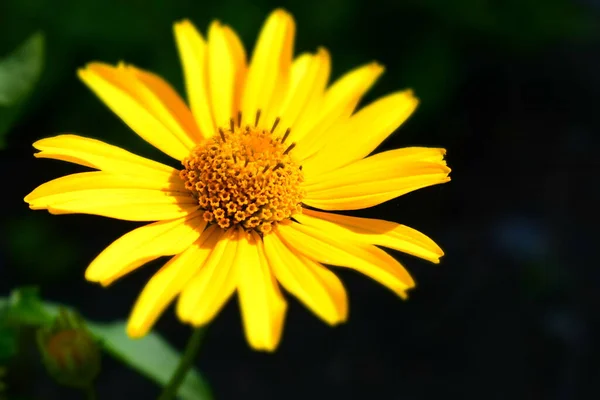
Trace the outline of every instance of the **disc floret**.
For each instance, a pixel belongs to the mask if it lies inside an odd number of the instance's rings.
[[[254,230],[262,234],[268,234],[278,222],[288,219],[293,215],[300,212],[303,195],[300,185],[303,181],[302,169],[289,154],[295,145],[285,143],[289,130],[282,136],[276,136],[272,133],[277,124],[270,130],[254,126],[241,127],[232,121],[228,129],[220,128],[219,133],[201,143],[182,161],[184,168],[180,173],[186,187],[204,211],[203,216],[207,222],[217,224],[223,229],[239,226],[247,230]]]

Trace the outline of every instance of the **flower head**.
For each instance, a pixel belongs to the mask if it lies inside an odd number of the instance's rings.
[[[294,21],[286,11],[275,10],[265,22],[249,63],[239,38],[229,27],[213,21],[206,40],[188,20],[174,24],[175,36],[183,66],[189,107],[164,79],[130,65],[91,63],[79,71],[79,76],[137,135],[181,163],[176,169],[99,141],[67,133],[35,142],[38,158],[52,158],[80,164],[96,170],[62,177],[39,186],[24,199],[32,209],[46,209],[54,214],[86,213],[133,221],[156,221],[123,235],[97,256],[85,272],[86,279],[106,285],[160,256],[173,256],[147,284],[136,303],[127,328],[132,337],[144,336],[167,306],[177,297],[177,314],[181,320],[196,326],[208,323],[236,291],[239,300],[245,333],[252,348],[272,351],[279,343],[287,304],[280,285],[331,326],[346,320],[348,311],[346,292],[338,277],[322,264],[351,268],[365,274],[403,297],[415,284],[402,265],[377,245],[394,249],[437,263],[444,252],[428,237],[408,227],[391,222],[346,216],[328,211],[356,210],[373,206],[420,188],[449,181],[444,149],[412,147],[368,155],[412,114],[418,102],[410,90],[393,93],[355,111],[358,102],[384,70],[376,62],[354,69],[328,86],[331,59],[325,48],[293,58]]]

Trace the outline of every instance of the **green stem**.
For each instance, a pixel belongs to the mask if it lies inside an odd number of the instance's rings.
[[[205,330],[203,326],[194,330],[187,344],[183,355],[180,360],[179,364],[177,368],[158,400],[171,400],[175,398],[179,387],[183,381],[193,363],[199,350]]]

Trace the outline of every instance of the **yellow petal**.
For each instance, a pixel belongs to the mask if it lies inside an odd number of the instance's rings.
[[[187,146],[192,148],[203,139],[193,115],[187,105],[176,91],[167,82],[157,75],[147,71],[142,70],[133,66],[119,65],[120,69],[124,69],[128,75],[129,81],[137,92],[139,98],[143,99],[153,114]]]
[[[322,174],[366,157],[374,150],[410,116],[419,102],[413,95],[412,91],[408,90],[386,96],[363,108],[348,120],[331,129],[321,142],[323,146],[311,157],[302,162],[305,174]]]
[[[262,28],[253,53],[242,98],[242,107],[244,122],[254,124],[255,116],[258,110],[262,111],[261,125],[270,128],[275,118],[287,87],[292,59],[295,28],[295,24],[291,15],[283,10],[279,9],[271,13]]]
[[[236,119],[239,108],[239,98],[246,72],[246,58],[244,50],[237,36],[229,27],[221,25],[217,20],[210,25],[208,36],[208,58],[209,84],[214,120],[217,126],[229,126],[230,117]]]
[[[167,220],[182,217],[198,209],[198,204],[190,195],[179,192],[167,192],[158,190],[114,187],[116,188],[106,188],[84,189],[74,188],[69,191],[37,197],[29,201],[31,210],[46,209],[53,214],[63,214],[84,213],[131,221],[152,221]]]
[[[282,121],[278,129],[280,132],[284,131],[287,127],[291,127],[292,132],[290,136],[290,142],[295,141],[295,131],[294,124],[304,118],[310,118],[317,110],[322,99],[329,75],[330,71],[330,56],[326,49],[319,47],[318,53],[313,55],[306,53],[296,58],[292,65],[290,81],[286,95],[281,107],[280,115]]]
[[[88,267],[85,273],[85,279],[94,282],[100,282],[104,287],[140,266],[159,257],[179,254],[199,238],[206,224],[199,211],[185,217],[167,221],[162,221],[146,225],[129,232],[117,239],[97,256]]]
[[[293,152],[296,159],[303,160],[309,157],[322,145],[323,135],[336,121],[343,120],[351,115],[361,98],[374,83],[384,70],[382,66],[376,63],[371,63],[355,69],[347,73],[337,80],[327,91],[319,108],[318,114],[312,118],[308,117],[299,122],[294,128],[294,140],[299,142]]]
[[[223,26],[223,32],[228,43],[228,47],[232,56],[232,62],[234,63],[236,72],[234,81],[235,85],[233,91],[233,116],[237,118],[237,114],[241,111],[241,102],[245,84],[248,69],[246,53],[243,45],[239,37],[233,29],[228,26]]]
[[[305,174],[304,188],[310,191],[319,191],[333,188],[332,184],[340,178],[338,186],[342,186],[371,178],[375,179],[379,177],[383,179],[410,177],[420,173],[449,173],[450,171],[444,159],[446,153],[445,149],[436,148],[410,147],[391,150],[378,153],[335,170],[320,174]]]
[[[449,175],[450,170],[443,159],[446,150],[440,149],[407,148],[383,152],[322,175],[310,175],[306,176],[307,182],[302,186],[307,193],[302,203],[325,210],[351,210],[371,207],[412,191],[425,187],[450,181]],[[437,153],[437,161],[421,161],[415,157],[415,153],[423,153],[423,159],[431,160],[433,153]]]
[[[98,140],[70,134],[65,134],[39,140],[34,143],[33,147],[41,151],[33,155],[38,158],[50,158],[70,162],[116,174],[144,177],[159,181],[168,181],[178,171],[173,168],[149,159],[141,157],[115,146],[110,145]]]
[[[425,259],[437,264],[444,253],[440,247],[430,238],[416,230],[406,226],[383,220],[353,217],[326,212],[304,209],[302,213],[293,217],[302,224],[307,225],[320,230],[338,238],[368,244],[372,244],[390,248]]]
[[[77,71],[78,75],[87,86],[117,115],[134,131],[145,140],[166,154],[180,161],[188,155],[193,146],[191,139],[186,136],[181,136],[175,131],[170,130],[161,120],[164,114],[157,113],[156,107],[159,107],[160,101],[146,101],[152,100],[137,92],[135,84],[125,72],[125,68],[118,69],[105,64],[97,63],[92,63]]]
[[[235,233],[222,231],[217,227],[218,234],[213,249],[205,260],[197,265],[198,270],[195,276],[184,288],[180,296],[177,306],[177,312],[180,319],[196,326],[201,326],[211,321],[235,291],[237,274],[235,259],[238,242]]]
[[[240,229],[237,253],[241,264],[243,261],[243,268],[239,269],[238,295],[246,337],[251,346],[257,350],[274,351],[280,341],[287,304],[282,296],[265,256],[261,238],[254,232],[247,234]]]
[[[87,192],[107,193],[124,191],[134,194],[136,189],[144,193],[155,191],[165,196],[174,196],[178,198],[184,197],[183,203],[193,203],[188,200],[189,195],[178,176],[171,176],[172,179],[155,181],[143,176],[139,177],[113,174],[101,171],[94,171],[69,175],[58,178],[41,185],[23,199],[30,204],[31,209],[44,209],[60,205],[60,204],[87,195],[78,193]]]
[[[348,302],[346,292],[341,282],[331,271],[320,264],[296,253],[285,245],[276,235],[264,235],[264,247],[266,256],[276,278],[286,289],[300,300],[319,317],[331,325],[337,324],[346,320],[348,312]]]
[[[142,337],[148,332],[165,309],[182,290],[210,254],[218,238],[218,234],[214,234],[216,230],[213,226],[202,233],[201,237],[182,252],[174,257],[151,278],[138,298],[128,321],[127,328],[128,335],[135,338]]]
[[[68,192],[84,190],[103,189],[111,188],[150,189],[158,190],[168,192],[181,192],[181,194],[186,194],[186,190],[181,179],[176,175],[169,180],[154,180],[143,177],[117,175],[101,171],[95,171],[68,175],[50,181],[39,186],[23,199],[33,206],[37,206],[46,204],[44,198]]]
[[[207,81],[208,77],[207,46],[200,33],[189,20],[184,20],[174,24],[174,32],[177,44],[179,54],[183,67],[187,96],[190,107],[200,129],[204,137],[210,137],[214,135],[216,131],[212,115],[209,99],[208,85]]]
[[[402,297],[406,297],[406,291],[414,286],[414,281],[401,264],[384,251],[372,245],[367,245],[356,242],[347,242],[331,236],[312,227],[291,222],[278,224],[276,233],[289,247],[311,259],[325,264],[351,268],[371,278],[390,289]]]

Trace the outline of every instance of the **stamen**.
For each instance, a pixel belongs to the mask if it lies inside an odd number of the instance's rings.
[[[260,119],[261,114],[261,110],[259,109],[258,108],[255,119],[255,123],[254,126],[257,127]]]
[[[297,144],[293,143],[288,145],[283,143],[289,137],[290,129],[286,130],[283,136],[273,134],[277,128],[281,118],[276,118],[270,131],[263,127],[241,126],[241,112],[230,119],[228,126],[219,127],[217,134],[198,145],[182,163],[184,168],[179,175],[186,189],[197,203],[205,221],[221,230],[238,229],[255,232],[262,236],[270,234],[280,222],[291,219],[295,215],[302,212],[302,200],[305,195],[301,185],[304,180],[302,169],[288,154]],[[259,109],[256,116],[256,125],[260,123],[261,113]]]
[[[296,143],[292,143],[283,153],[283,155],[285,155],[289,153],[296,145]]]
[[[242,114],[242,112],[240,111],[238,111],[237,116],[237,124],[238,128],[241,128]]]
[[[273,125],[270,131],[270,133],[273,133],[275,130],[280,121],[280,119],[278,116],[275,120]]]
[[[291,128],[287,128],[281,140],[281,144],[282,142],[283,144],[288,137],[291,131]]]

